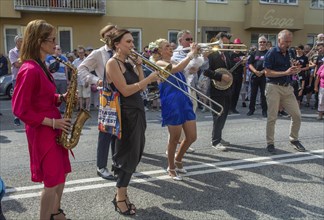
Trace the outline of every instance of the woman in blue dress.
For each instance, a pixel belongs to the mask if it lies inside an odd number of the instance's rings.
[[[173,50],[169,42],[164,39],[159,39],[151,43],[149,47],[152,52],[152,56],[151,59],[160,67],[165,68],[171,64],[172,67],[170,71],[173,75],[167,78],[168,81],[164,81],[159,84],[162,118],[162,126],[167,126],[170,138],[169,139],[167,150],[168,150],[168,172],[173,180],[182,180],[182,177],[177,174],[180,172],[185,171],[182,164],[182,160],[185,153],[190,146],[197,138],[196,123],[196,116],[193,110],[193,105],[191,100],[185,93],[174,86],[169,81],[188,93],[187,85],[180,81],[186,82],[185,76],[182,73],[185,68],[194,57],[194,54],[198,52],[197,44],[193,44],[191,48],[191,52],[188,53],[187,57],[178,63],[172,63],[171,58],[173,54]],[[184,139],[181,143],[177,156],[175,153],[181,134],[183,128],[185,135]]]

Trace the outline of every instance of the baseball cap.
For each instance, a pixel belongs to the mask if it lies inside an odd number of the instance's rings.
[[[236,44],[242,44],[241,40],[239,38],[235,38],[237,39],[234,39],[233,43]]]

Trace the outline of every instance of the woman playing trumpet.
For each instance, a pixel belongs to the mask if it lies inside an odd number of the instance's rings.
[[[168,82],[169,81],[178,86],[184,91],[188,91],[187,85],[181,82],[182,81],[186,82],[185,76],[182,72],[189,63],[194,57],[194,53],[198,53],[198,49],[197,44],[192,44],[191,50],[188,54],[187,57],[177,64],[170,61],[173,54],[173,50],[169,42],[164,39],[159,39],[154,42],[150,43],[149,47],[152,52],[152,60],[159,66],[164,68],[167,67],[172,66],[170,73],[176,77],[169,76],[166,81],[159,84],[162,115],[162,126],[167,126],[170,138],[169,137],[168,150],[168,172],[173,180],[182,180],[182,177],[178,175],[178,172],[186,172],[182,164],[182,160],[185,153],[191,144],[195,141],[197,136],[196,131],[196,116],[193,110],[193,106],[192,102],[188,96]],[[179,141],[182,129],[184,130],[185,138],[180,144],[180,148],[176,156],[175,155],[176,148]]]

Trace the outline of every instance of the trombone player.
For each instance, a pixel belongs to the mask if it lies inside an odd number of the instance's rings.
[[[228,51],[224,51],[224,49],[221,50],[224,52],[216,51],[208,55],[209,69],[205,70],[204,75],[211,79],[210,94],[210,98],[216,102],[223,106],[223,114],[219,116],[212,112],[213,118],[212,143],[212,147],[218,150],[225,151],[227,147],[230,143],[222,139],[222,131],[224,127],[230,107],[232,90],[231,86],[224,87],[225,89],[220,88],[216,88],[215,84],[213,84],[213,81],[221,82],[224,84],[230,85],[233,80],[231,74],[224,74],[224,69],[230,70],[231,66],[230,59]],[[220,44],[227,44],[230,42],[231,34],[223,32],[219,32],[216,37],[211,40],[211,43],[217,40]],[[216,104],[212,104],[213,109],[217,108]]]

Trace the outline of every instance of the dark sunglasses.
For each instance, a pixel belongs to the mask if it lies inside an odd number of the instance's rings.
[[[261,41],[258,43],[266,43],[266,41]]]
[[[187,38],[184,40],[189,41],[193,41],[193,38]]]

